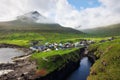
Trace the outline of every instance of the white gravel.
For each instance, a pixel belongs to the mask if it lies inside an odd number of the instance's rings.
[[[15,70],[0,70],[0,76],[8,73],[13,71]]]

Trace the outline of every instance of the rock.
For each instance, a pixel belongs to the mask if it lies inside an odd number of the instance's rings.
[[[24,80],[23,77],[19,77],[19,78],[16,79],[18,80]]]
[[[105,66],[107,66],[107,63],[103,60],[101,63]]]
[[[101,40],[100,43],[106,42],[106,40]]]
[[[9,63],[4,63],[0,64],[0,70],[3,70],[10,69],[14,70],[15,64]]]
[[[92,75],[97,75],[97,74],[95,70],[94,70],[89,73]]]
[[[109,39],[108,37],[108,41],[111,41],[115,39],[114,37],[110,37]]]
[[[9,69],[10,68],[14,70],[15,71],[12,71],[1,76],[0,75],[0,80],[31,80],[32,79],[33,80],[34,78],[35,73],[36,69],[36,63],[34,61],[30,61],[28,57],[26,60],[26,58],[23,60],[19,60],[21,61],[16,62],[13,64],[7,64],[9,63],[5,64],[0,64],[1,65],[0,68],[3,69]]]
[[[2,75],[6,75],[8,73],[14,71],[12,70],[0,70],[0,77]]]

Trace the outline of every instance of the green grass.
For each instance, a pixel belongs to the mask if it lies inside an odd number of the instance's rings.
[[[58,70],[65,66],[68,61],[70,60],[71,61],[75,61],[73,62],[78,61],[79,57],[79,55],[80,54],[76,53],[79,49],[77,48],[73,48],[75,49],[68,49],[64,50],[52,51],[48,52],[36,53],[31,56],[31,59],[36,61],[37,63],[37,67],[38,71],[40,71],[44,70],[45,72],[45,74],[41,74],[39,75],[44,76],[50,73],[51,72],[56,71],[54,70]]]
[[[28,47],[29,46],[29,42],[32,40],[40,40],[41,41],[40,44],[43,44],[47,42],[51,42],[52,43],[57,42],[57,43],[61,42],[74,41],[74,42],[79,40],[79,39],[84,37],[85,34],[81,34],[71,33],[62,33],[48,32],[50,31],[46,32],[23,32],[19,31],[21,32],[3,32],[5,33],[1,32],[0,33],[0,43],[5,43],[14,44],[22,46],[24,46]]]
[[[72,41],[75,42],[80,41],[80,39],[94,40],[97,41],[104,39],[104,37],[96,37],[91,35],[83,34],[69,33],[62,33],[48,32],[23,32],[20,31],[16,32],[0,32],[0,43],[3,43],[14,44],[27,47],[29,46],[29,42],[32,40],[39,40],[41,41],[40,44],[43,44],[47,42],[53,43],[56,42],[58,43],[61,42],[65,43],[64,42]]]
[[[29,42],[32,40],[38,40],[42,41],[41,44],[44,44],[46,42],[55,42],[66,41],[66,39],[71,39],[75,38],[73,39],[79,38],[84,35],[83,33],[77,30],[70,28],[60,26],[62,25],[56,24],[49,24],[33,23],[29,23],[23,22],[19,20],[13,20],[15,21],[1,22],[0,23],[0,43],[6,43],[15,44],[28,47],[29,46]]]
[[[88,80],[120,80],[120,74],[119,76],[120,70],[120,39],[116,39],[116,40],[110,42],[106,42],[98,45],[99,44],[95,45],[97,44],[93,45],[92,44],[89,48],[90,51],[95,50],[96,50],[94,53],[95,56],[99,58],[94,64],[91,69],[91,73],[95,73],[93,74],[91,74],[88,78]],[[103,64],[104,61],[106,65]]]

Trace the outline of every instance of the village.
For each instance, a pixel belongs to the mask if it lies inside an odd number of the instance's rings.
[[[45,52],[53,50],[58,50],[72,48],[86,47],[88,47],[88,45],[96,43],[94,40],[92,40],[80,39],[80,41],[76,42],[69,41],[64,43],[59,42],[61,43],[58,43],[54,42],[56,43],[51,43],[47,42],[43,45],[39,45],[39,41],[31,41],[30,43],[30,47],[29,48],[34,52]],[[102,43],[107,41],[111,41],[115,39],[114,37],[112,37],[108,38],[109,39],[99,41],[99,43]]]

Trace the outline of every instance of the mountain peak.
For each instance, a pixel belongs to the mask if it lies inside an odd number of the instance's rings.
[[[38,18],[36,17],[43,16],[37,11],[33,11],[31,12],[27,14],[29,14],[34,18]]]
[[[25,14],[17,17],[17,19],[24,22],[26,22],[30,23],[28,22],[32,23],[30,22],[39,23],[47,23],[45,24],[50,23],[48,24],[53,23],[55,23],[53,21],[48,18],[47,18],[39,13],[38,11],[32,11],[30,12]]]
[[[32,11],[32,14],[41,14],[37,11]]]

